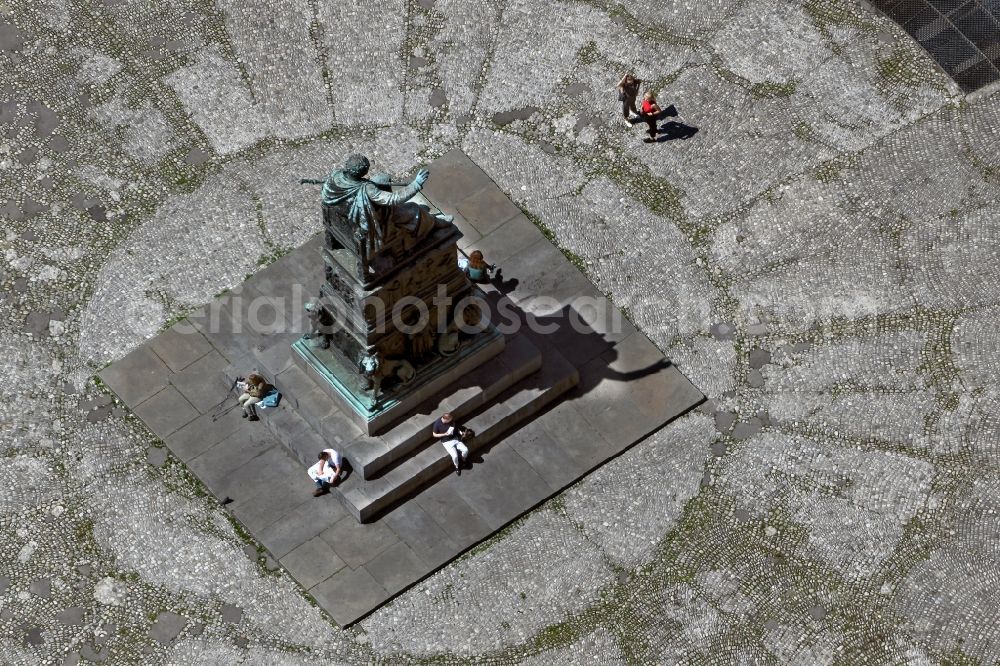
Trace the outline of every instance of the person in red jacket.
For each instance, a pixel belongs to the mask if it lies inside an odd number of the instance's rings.
[[[657,123],[662,113],[662,110],[657,103],[655,95],[653,91],[647,91],[644,95],[639,115],[642,122],[647,123],[649,137],[643,140],[647,143],[655,142],[657,134]]]

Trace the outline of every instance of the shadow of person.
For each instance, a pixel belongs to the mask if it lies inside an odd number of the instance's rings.
[[[498,270],[489,282],[500,294],[506,295],[512,293],[517,287],[519,283],[519,279],[515,278],[507,280],[503,278],[502,271]]]
[[[353,472],[353,468],[348,460],[344,457],[342,465],[341,474],[337,480],[332,486],[337,487],[343,483],[351,476]]]
[[[658,129],[659,135],[656,140],[658,142],[665,142],[678,139],[685,140],[691,138],[699,132],[699,128],[675,121],[669,121]]]

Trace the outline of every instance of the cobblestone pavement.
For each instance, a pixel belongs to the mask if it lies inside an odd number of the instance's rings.
[[[0,213],[3,218],[0,317],[0,663],[473,663],[514,664],[793,663],[798,664],[995,663],[1000,652],[998,408],[1000,404],[1000,262],[998,258],[1000,95],[967,100],[898,26],[847,0],[553,0],[286,0],[282,2],[85,0],[14,0],[0,4]],[[298,177],[318,177],[354,149],[400,177],[455,146],[472,156],[711,399],[349,630],[334,626],[243,533],[182,465],[90,376],[168,323],[305,240],[317,229],[316,192],[298,187]],[[696,136],[650,145],[622,121],[612,86],[629,66],[678,109]],[[366,26],[377,17],[387,30],[379,36]]]

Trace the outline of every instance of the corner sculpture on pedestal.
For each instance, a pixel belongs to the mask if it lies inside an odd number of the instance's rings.
[[[325,279],[317,300],[306,306],[312,330],[292,345],[295,359],[367,434],[373,434],[403,417],[407,410],[503,350],[504,337],[483,319],[483,297],[458,266],[457,240],[463,236],[452,223],[452,218],[414,200],[430,174],[421,169],[411,183],[393,183],[386,173],[366,178],[371,164],[364,155],[348,155],[343,168],[332,172],[326,180],[302,179],[301,184],[322,184]]]

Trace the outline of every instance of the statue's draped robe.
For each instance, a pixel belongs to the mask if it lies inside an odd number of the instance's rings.
[[[356,178],[341,171],[333,172],[324,183],[322,193],[322,201],[325,206],[348,206],[348,221],[363,235],[361,240],[366,246],[366,256],[371,258],[380,250],[387,234],[388,226],[396,221],[394,217],[398,208],[410,208],[402,205],[422,189],[416,182],[412,183],[394,192],[387,192],[380,189],[369,180]],[[412,213],[407,213],[405,217],[410,217]]]

